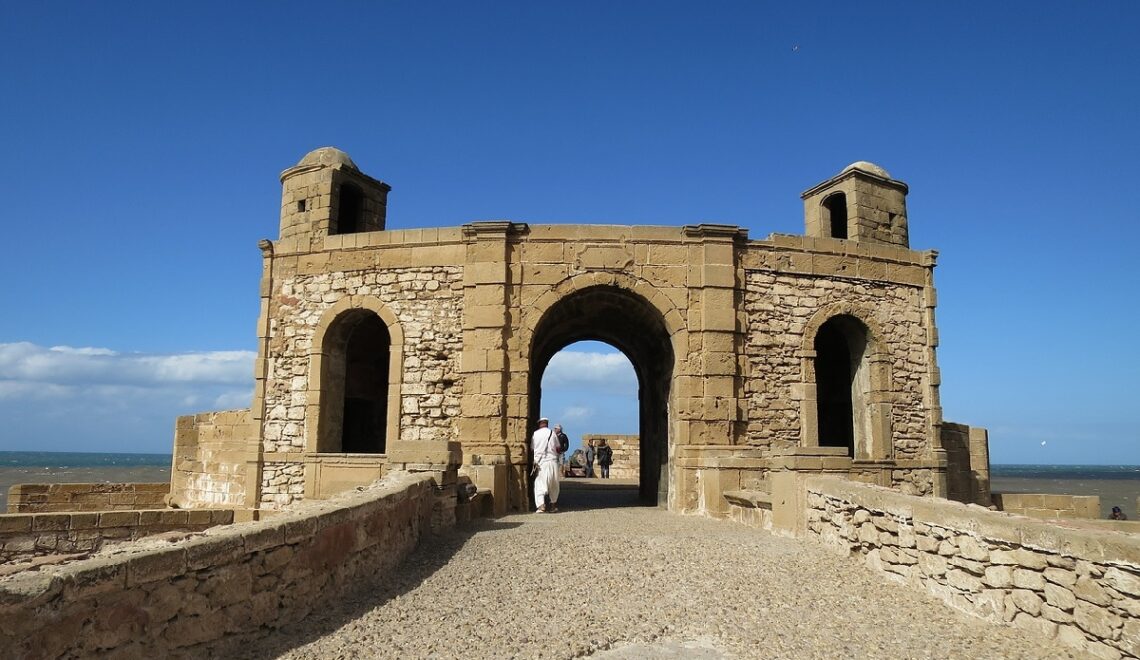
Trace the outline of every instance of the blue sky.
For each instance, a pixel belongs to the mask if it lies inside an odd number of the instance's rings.
[[[343,147],[366,172],[391,184],[389,227],[450,226],[478,219],[675,225],[707,221],[742,225],[755,237],[803,231],[800,192],[856,160],[873,160],[907,183],[912,247],[937,249],[943,407],[947,419],[988,427],[995,462],[1139,463],[1137,387],[1136,183],[1140,175],[1138,3],[1122,2],[903,3],[602,3],[157,3],[19,3],[6,7],[0,30],[2,258],[0,272],[0,449],[169,451],[174,415],[241,404],[249,396],[260,262],[256,241],[277,235],[278,173],[318,145]],[[578,415],[577,433],[627,431],[635,410],[603,412],[608,402],[574,376],[551,386],[543,401]],[[598,374],[621,364],[594,356]]]

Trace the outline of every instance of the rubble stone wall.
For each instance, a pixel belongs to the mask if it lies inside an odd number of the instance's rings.
[[[269,324],[269,384],[265,393],[264,452],[298,456],[295,460],[267,461],[262,476],[261,503],[279,508],[304,497],[304,464],[299,455],[307,450],[306,439],[317,432],[305,425],[317,423],[317,415],[307,414],[313,388],[310,359],[319,323],[331,306],[350,297],[365,297],[377,300],[397,318],[402,333],[403,368],[400,389],[400,441],[448,441],[458,439],[458,420],[463,389],[459,360],[462,351],[463,273],[462,266],[426,266],[366,270],[306,272],[302,269],[277,281]]]
[[[898,581],[920,587],[955,608],[994,622],[1010,623],[1045,638],[1054,639],[1092,657],[1112,658],[1140,656],[1140,535],[1090,529],[1069,528],[941,499],[912,497],[883,488],[826,477],[806,478],[806,534],[844,553],[862,556],[870,567]]]
[[[158,509],[166,507],[165,500],[170,491],[170,484],[162,483],[65,483],[43,484],[15,484],[8,489],[7,513],[30,513]]]
[[[875,338],[890,357],[890,376],[894,391],[891,421],[894,459],[922,459],[929,453],[928,416],[924,401],[924,387],[928,370],[927,333],[923,317],[923,287],[829,276],[786,275],[749,269],[746,273],[744,305],[747,315],[746,355],[750,372],[746,385],[748,445],[780,449],[799,446],[801,438],[801,402],[797,390],[804,381],[801,353],[806,339],[809,346],[814,338],[804,338],[806,327],[817,311],[832,303],[851,304],[874,319],[885,335]]]
[[[368,489],[331,500],[309,502],[264,521],[237,524],[210,530],[202,536],[167,546],[138,548],[130,554],[88,559],[43,570],[19,573],[0,580],[0,644],[7,657],[134,657],[209,656],[226,657],[277,628],[291,625],[367,578],[393,569],[414,547],[428,529],[435,495],[431,477],[404,473]]]
[[[13,514],[0,515],[0,564],[45,555],[96,552],[108,541],[130,541],[169,531],[200,531],[215,526],[233,523],[234,514],[232,510],[199,510],[148,509],[96,512]]]
[[[249,462],[256,459],[259,430],[248,409],[241,410],[216,411],[178,417],[176,424],[174,451],[169,491],[171,503],[183,508],[206,507],[245,507]]]

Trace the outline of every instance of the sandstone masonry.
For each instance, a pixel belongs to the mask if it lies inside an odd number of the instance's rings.
[[[620,348],[633,363],[640,380],[639,480],[642,499],[679,511],[727,514],[723,492],[751,488],[766,490],[773,470],[838,474],[910,493],[985,502],[989,495],[985,436],[960,425],[947,434],[940,407],[933,274],[937,254],[910,250],[905,185],[874,164],[859,161],[804,193],[806,235],[752,239],[739,227],[709,224],[680,227],[559,225],[490,221],[445,228],[387,229],[388,185],[365,174],[342,151],[323,147],[281,174],[280,238],[261,242],[263,261],[254,401],[250,409],[180,419],[171,497],[179,506],[239,506],[273,510],[368,483],[395,469],[432,468],[441,484],[454,481],[441,457],[455,456],[455,466],[491,497],[495,514],[527,508],[528,437],[541,413],[541,373],[557,350],[583,338],[600,339]]]

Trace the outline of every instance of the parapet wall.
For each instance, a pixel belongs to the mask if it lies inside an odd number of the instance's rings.
[[[992,497],[993,503],[1000,511],[1040,519],[1100,519],[1100,496],[1080,496],[1056,494],[995,493]]]
[[[249,409],[209,412],[179,417],[176,426],[170,492],[171,504],[182,508],[241,507],[246,506],[247,471],[250,460],[256,460],[259,431]]]
[[[235,648],[299,620],[364,579],[393,569],[429,529],[435,497],[432,476],[400,473],[365,490],[324,501],[310,501],[270,519],[212,529],[200,536],[176,544],[138,548],[129,554],[93,558],[40,571],[20,573],[0,580],[0,646],[6,657],[92,657],[116,653],[120,657],[169,657],[173,655],[227,655],[210,651],[220,639]]]
[[[638,479],[640,474],[640,441],[638,435],[589,434],[582,436],[583,445],[593,438],[596,447],[598,440],[604,439],[606,443],[613,451],[613,462],[610,468],[610,477],[617,479]],[[599,466],[595,458],[595,475],[600,477]]]
[[[97,552],[108,541],[131,541],[161,533],[172,531],[196,532],[218,525],[233,523],[233,510],[148,510],[96,512],[67,512],[0,515],[0,564],[47,555]]]
[[[923,589],[956,608],[995,622],[1007,622],[1096,657],[1139,656],[1140,652],[1140,535],[1092,529],[1069,528],[940,499],[911,497],[882,488],[828,477],[806,477],[806,534],[842,552],[861,555],[870,567],[897,580]]]
[[[170,493],[170,484],[164,483],[80,483],[58,484],[16,484],[9,489],[7,509],[9,513],[20,513],[104,511],[160,509],[165,507],[165,497]]]

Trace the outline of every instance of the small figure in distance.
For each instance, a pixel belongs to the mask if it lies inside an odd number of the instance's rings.
[[[558,439],[559,447],[559,462],[562,476],[565,477],[567,473],[567,454],[569,447],[569,440],[567,436],[563,431],[561,424],[556,424],[553,429]]]
[[[598,440],[599,445],[597,449],[597,457],[601,473],[601,478],[609,478],[610,465],[613,463],[612,454],[612,449],[607,445],[606,440],[603,438]]]
[[[553,430],[548,428],[549,420],[544,417],[538,420],[538,427],[532,435],[531,444],[535,469],[534,496],[537,513],[556,512],[559,493],[559,441]],[[550,498],[550,506],[546,505],[546,496]]]
[[[1119,506],[1113,506],[1110,515],[1110,519],[1115,520],[1127,520],[1127,516],[1123,512]]]
[[[594,440],[589,439],[585,450],[586,472],[586,478],[595,478],[594,465],[596,454]]]

